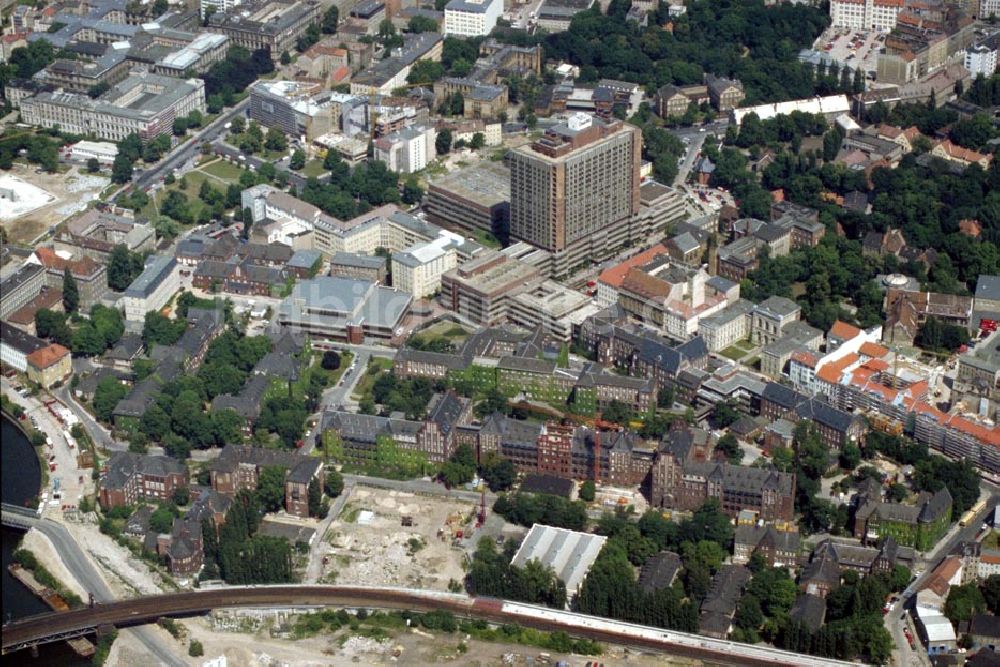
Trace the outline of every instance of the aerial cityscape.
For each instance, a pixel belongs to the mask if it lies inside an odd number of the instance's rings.
[[[4,664],[227,667],[345,665],[872,665],[973,667],[1000,666],[1000,150],[1000,0],[0,0],[0,350]]]

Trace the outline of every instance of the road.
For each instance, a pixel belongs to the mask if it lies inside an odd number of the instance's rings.
[[[64,385],[53,391],[54,396],[67,406],[80,421],[97,447],[108,450],[117,451],[125,451],[128,447],[127,443],[115,440],[110,432],[93,419],[89,412],[77,403],[68,386]]]
[[[51,464],[55,464],[55,470],[50,470],[50,487],[41,490],[54,500],[55,480],[59,479],[59,490],[62,500],[52,505],[47,502],[43,508],[43,512],[59,512],[61,503],[76,506],[81,498],[92,491],[91,470],[79,468],[77,456],[80,451],[75,446],[71,447],[66,435],[70,427],[60,422],[43,404],[39,399],[30,396],[24,397],[14,391],[8,379],[4,377],[0,383],[4,393],[15,403],[21,406],[37,426],[38,430],[46,435],[49,443],[44,446],[45,456]]]
[[[93,594],[97,602],[111,602],[115,599],[110,589],[93,564],[80,548],[65,526],[44,518],[35,526],[52,541],[53,546],[72,575],[86,590]],[[185,665],[184,660],[175,655],[171,648],[149,628],[140,627],[124,631],[133,634],[160,665]]]
[[[224,125],[246,110],[249,104],[249,96],[230,109],[223,111],[218,118],[197,133],[193,137],[169,154],[155,166],[143,172],[132,181],[137,189],[145,190],[174,170],[179,168],[200,153],[200,148],[203,142],[213,142],[225,132]]]
[[[898,650],[893,652],[896,664],[907,667],[914,665],[930,665],[929,660],[919,641],[919,637],[910,617],[914,607],[916,594],[921,590],[934,570],[948,554],[952,553],[961,541],[974,541],[984,519],[992,514],[1000,498],[999,488],[984,481],[980,484],[988,495],[986,508],[965,527],[957,526],[951,530],[932,552],[923,558],[924,569],[917,577],[903,592],[893,611],[885,616],[885,623]],[[903,633],[903,626],[910,623],[911,632],[918,643],[915,651],[911,651]]]
[[[68,612],[40,614],[4,626],[3,645],[5,652],[57,637],[64,638],[72,633],[85,633],[102,624],[125,626],[151,622],[163,616],[193,615],[224,607],[279,608],[325,606],[403,610],[426,612],[442,610],[461,616],[481,619],[500,624],[513,623],[549,632],[559,631],[600,642],[632,647],[726,665],[795,666],[807,667],[849,664],[760,646],[747,645],[690,634],[619,622],[581,614],[530,605],[442,592],[385,587],[351,586],[281,585],[215,589],[177,593],[125,600]]]
[[[356,409],[357,404],[351,397],[353,390],[366,371],[371,357],[376,356],[391,359],[395,357],[397,350],[379,345],[363,345],[338,346],[338,349],[351,352],[353,356],[352,361],[352,368],[345,371],[336,385],[325,390],[320,400],[320,411],[311,416],[318,425],[324,411],[328,409]],[[305,443],[303,450],[307,454],[315,447],[316,441],[313,431],[308,431],[304,438]]]

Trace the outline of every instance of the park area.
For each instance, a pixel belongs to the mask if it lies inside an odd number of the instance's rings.
[[[156,218],[162,213],[161,209],[172,191],[178,191],[186,197],[192,220],[197,221],[203,207],[207,206],[199,197],[203,183],[207,183],[215,189],[225,194],[230,185],[239,185],[240,177],[244,172],[240,167],[218,158],[209,158],[208,160],[171,183],[161,186],[153,193],[147,206],[141,212],[151,218]]]
[[[321,582],[342,584],[393,585],[446,591],[452,581],[461,582],[465,575],[462,567],[463,549],[451,544],[474,518],[477,508],[474,503],[424,496],[400,491],[369,488],[358,486],[353,488],[340,514],[332,523],[320,547],[325,555]]]

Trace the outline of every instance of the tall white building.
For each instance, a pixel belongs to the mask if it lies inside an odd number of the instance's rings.
[[[876,30],[888,32],[896,26],[898,14],[904,7],[904,0],[831,0],[830,7],[830,14],[833,27],[861,30]]]
[[[988,78],[994,74],[997,68],[998,56],[998,50],[1000,33],[982,42],[971,46],[966,49],[964,63],[965,67],[973,78],[981,75]]]
[[[436,131],[430,127],[410,127],[384,136],[374,142],[374,159],[383,161],[390,170],[402,173],[412,173],[424,169],[429,161],[433,156],[435,149]]]
[[[993,16],[1000,16],[1000,0],[980,0],[979,7],[979,18],[983,19],[987,19]]]
[[[495,26],[503,11],[503,0],[451,0],[445,7],[445,19],[444,34],[449,35],[472,36],[487,36]]]
[[[451,232],[442,231],[441,236],[427,243],[417,245],[400,252],[393,253],[392,258],[391,271],[393,287],[411,294],[417,298],[431,296],[441,288],[441,275],[457,266],[457,248],[465,241],[462,237]]]

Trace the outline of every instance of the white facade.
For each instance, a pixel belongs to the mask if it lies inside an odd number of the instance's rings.
[[[980,44],[969,47],[966,51],[964,63],[965,67],[973,78],[981,75],[988,78],[994,74],[997,68],[997,50],[992,48],[985,44]]]
[[[27,372],[27,363],[26,354],[9,344],[4,340],[0,340],[0,360],[4,365],[16,369],[21,372]]]
[[[112,164],[118,152],[118,148],[114,143],[106,142],[96,142],[83,140],[73,145],[70,150],[70,158],[74,160],[85,161],[95,157],[101,164],[108,165]]]
[[[979,18],[983,19],[987,19],[993,16],[1000,16],[1000,0],[981,0],[979,4]]]
[[[833,27],[846,28],[858,30],[867,30],[871,29],[888,32],[895,27],[899,13],[903,8],[903,0],[832,0],[830,6],[830,14]]]
[[[432,128],[414,127],[392,133],[376,141],[374,145],[374,158],[384,162],[389,169],[401,173],[414,173],[425,168],[435,149],[436,132]]]
[[[783,102],[763,104],[753,107],[738,108],[731,111],[731,119],[736,125],[740,125],[745,117],[751,113],[756,114],[760,120],[766,120],[781,115],[787,115],[795,111],[813,114],[822,114],[828,118],[834,118],[851,112],[850,103],[846,95],[834,95],[832,96],[808,98]]]
[[[475,36],[487,36],[494,28],[503,11],[503,0],[451,0],[445,7],[444,35]]]
[[[24,124],[60,129],[73,134],[93,134],[100,138],[117,142],[136,132],[144,141],[172,132],[174,118],[188,116],[192,110],[205,111],[204,81],[200,79],[183,80],[146,73],[133,74],[96,100],[84,94],[57,91],[40,93],[22,100],[20,108]]]
[[[212,13],[224,13],[228,12],[235,7],[241,4],[241,0],[200,0],[200,15],[203,19],[206,15],[206,11],[211,7]]]
[[[442,235],[430,242],[414,246],[405,251],[394,253],[392,257],[391,270],[393,287],[408,292],[417,298],[429,297],[441,289],[441,275],[457,266],[457,253],[455,247],[462,242],[461,237],[450,232],[443,232]]]
[[[161,310],[180,287],[179,265],[173,257],[157,256],[148,262],[143,272],[129,287],[120,299],[118,305],[124,310],[126,321],[142,323],[147,312]]]

